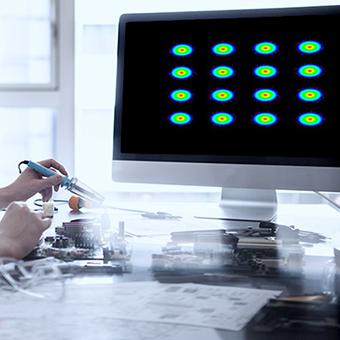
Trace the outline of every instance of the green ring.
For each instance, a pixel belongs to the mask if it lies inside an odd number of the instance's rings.
[[[258,113],[254,118],[254,122],[260,125],[267,126],[272,125],[277,121],[277,117],[274,114],[270,113]]]
[[[174,101],[183,102],[190,100],[192,96],[191,92],[187,90],[181,89],[180,90],[176,90],[171,93],[171,97]]]
[[[264,65],[256,68],[255,71],[254,70],[256,76],[263,78],[269,78],[273,77],[277,74],[277,70],[275,67],[268,65]]]
[[[299,48],[300,52],[308,54],[313,54],[318,52],[321,50],[322,46],[319,42],[315,41],[303,41],[305,42],[301,42],[298,46],[298,50]]]
[[[314,126],[318,125],[322,122],[323,118],[318,114],[310,112],[308,113],[302,114],[298,119],[299,123],[306,126]]]
[[[172,70],[171,74],[174,78],[181,79],[186,79],[192,76],[192,70],[190,68],[186,67],[176,67],[176,68]]]
[[[172,53],[177,56],[186,56],[190,55],[193,51],[193,49],[190,45],[184,44],[178,44],[172,48]]]
[[[185,125],[189,123],[192,119],[190,115],[186,113],[182,112],[178,112],[173,114],[169,117],[169,118],[171,122],[177,125]]]
[[[215,90],[212,94],[212,99],[222,102],[229,101],[234,97],[234,93],[232,91],[224,89],[219,89],[221,90]]]
[[[276,91],[269,89],[262,89],[257,91],[256,91],[254,95],[257,100],[264,102],[268,102],[272,101],[277,98],[278,95]]]
[[[218,66],[220,67],[215,67],[212,71],[213,76],[217,78],[229,78],[233,76],[234,72],[234,71],[231,67],[225,66]]]
[[[277,50],[277,45],[273,44],[275,43],[267,42],[264,42],[260,43],[255,46],[255,50],[257,53],[267,55],[275,53]]]
[[[213,53],[214,53],[218,55],[227,55],[231,54],[235,51],[235,47],[232,45],[228,43],[221,43],[214,45],[212,49]]]
[[[222,112],[217,112],[219,113],[216,113],[211,116],[211,120],[214,124],[219,125],[227,125],[231,124],[234,120],[234,118],[231,114]]]
[[[319,76],[322,72],[322,68],[316,65],[308,64],[310,65],[304,65],[299,68],[299,74],[304,77],[311,78]]]
[[[305,90],[301,90],[298,95],[301,100],[309,102],[312,102],[320,100],[322,97],[322,92],[316,89],[303,89]]]

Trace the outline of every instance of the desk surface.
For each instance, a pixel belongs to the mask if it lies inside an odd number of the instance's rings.
[[[193,328],[183,333],[183,329],[161,325],[159,327],[149,324],[134,322],[133,332],[120,332],[125,328],[131,330],[131,322],[111,319],[100,314],[100,301],[105,298],[105,294],[112,294],[110,287],[116,283],[138,281],[155,281],[170,283],[200,283],[218,285],[281,290],[284,296],[307,294],[318,294],[333,288],[332,283],[328,282],[329,261],[333,254],[333,247],[340,243],[340,214],[327,204],[315,203],[308,204],[284,203],[279,205],[276,223],[295,226],[300,229],[323,234],[327,239],[322,243],[305,245],[304,272],[301,276],[266,277],[247,275],[229,275],[225,272],[206,275],[195,273],[188,275],[172,275],[168,273],[156,275],[150,270],[152,262],[152,254],[159,254],[168,241],[170,233],[176,231],[233,228],[237,225],[228,221],[194,219],[195,212],[209,209],[209,202],[166,202],[158,203],[126,202],[114,203],[114,205],[124,208],[152,211],[165,211],[183,218],[176,220],[160,220],[144,218],[139,214],[113,209],[107,209],[75,214],[62,207],[54,219],[53,226],[57,226],[66,221],[77,218],[91,217],[100,214],[108,214],[113,228],[118,228],[119,221],[124,221],[126,231],[137,236],[128,238],[132,251],[132,272],[121,275],[105,276],[106,275],[76,277],[67,281],[63,289],[64,296],[57,302],[46,299],[41,301],[16,293],[0,292],[0,338],[13,339],[22,339],[22,334],[26,334],[25,338],[38,340],[57,335],[56,339],[70,339],[76,336],[85,339],[156,339],[180,339],[199,338],[199,334],[204,338],[216,336],[221,339],[264,339],[269,334],[255,333],[248,327],[239,332],[222,331],[212,334],[206,329],[201,332]],[[71,313],[68,306],[70,299],[79,312],[88,301],[94,313],[89,315]],[[289,331],[276,333],[275,337],[300,336]],[[50,284],[49,290],[55,290],[56,296],[60,289],[59,283]],[[73,328],[64,322],[73,319]],[[313,338],[315,334],[311,333],[308,337]],[[42,324],[40,317],[45,317]],[[54,230],[50,229],[48,235]]]

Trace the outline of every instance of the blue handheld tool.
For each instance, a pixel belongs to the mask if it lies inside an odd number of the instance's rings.
[[[102,204],[105,198],[101,195],[80,181],[76,177],[71,178],[64,176],[62,181],[60,185],[69,191],[81,197],[86,200],[94,201],[97,203]],[[28,161],[27,164],[28,167],[45,177],[50,177],[56,175],[56,173],[50,169],[45,167],[38,163],[30,161]]]

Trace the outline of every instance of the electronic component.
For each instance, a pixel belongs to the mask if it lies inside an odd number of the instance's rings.
[[[45,217],[52,218],[54,215],[54,203],[52,202],[43,202],[43,216]]]
[[[249,329],[256,332],[269,333],[271,338],[275,336],[275,332],[280,332],[280,336],[287,330],[287,336],[293,332],[308,332],[308,339],[314,339],[327,338],[327,336],[336,335],[334,338],[339,338],[340,333],[339,310],[339,305],[325,302],[325,297],[318,302],[308,302],[274,300],[270,300],[260,311],[254,318],[249,327]],[[308,301],[308,296],[304,299]],[[304,298],[302,296],[300,300]],[[254,336],[250,338],[256,338]]]
[[[29,260],[38,258],[53,257],[68,262],[74,262],[82,268],[81,272],[92,273],[122,273],[131,271],[131,265],[130,261],[131,253],[128,242],[125,237],[124,223],[120,222],[116,231],[112,229],[109,218],[104,214],[101,218],[81,219],[77,219],[63,223],[55,228],[56,236],[46,236],[26,259]]]
[[[293,227],[289,227],[272,223],[264,222],[257,228],[251,228],[228,230],[204,230],[175,232],[171,234],[171,241],[163,248],[161,254],[152,254],[153,268],[154,273],[163,272],[205,272],[224,271],[257,273],[255,275],[277,275],[283,272],[293,276],[302,274],[304,251],[299,239],[299,231]]]

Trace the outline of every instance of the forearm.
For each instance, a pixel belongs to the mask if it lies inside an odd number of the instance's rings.
[[[13,200],[11,192],[9,187],[4,187],[6,188],[0,188],[0,209],[6,208]]]
[[[2,235],[0,231],[0,257],[14,257],[14,253],[11,245],[7,238]]]

